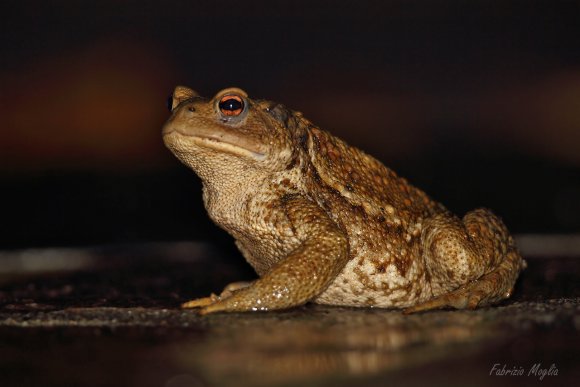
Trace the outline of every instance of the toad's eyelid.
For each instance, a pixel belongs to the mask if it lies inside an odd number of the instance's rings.
[[[228,100],[229,99],[233,99],[239,102],[243,102],[243,98],[237,95],[227,94],[229,95],[224,95],[220,100],[220,102],[224,102]]]

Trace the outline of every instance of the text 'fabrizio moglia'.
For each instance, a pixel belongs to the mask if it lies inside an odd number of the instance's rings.
[[[490,370],[489,375],[498,376],[532,376],[536,377],[540,380],[542,380],[547,376],[558,376],[558,369],[556,365],[552,364],[548,367],[543,367],[541,363],[536,363],[531,367],[527,369],[521,366],[509,366],[505,364],[495,363]]]

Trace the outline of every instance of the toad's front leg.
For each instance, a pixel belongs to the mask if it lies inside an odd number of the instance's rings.
[[[328,216],[323,210],[314,203],[304,198],[296,196],[283,200],[283,207],[297,237],[302,243],[261,278],[247,286],[238,289],[225,296],[207,297],[203,303],[189,302],[183,306],[201,307],[200,314],[220,312],[237,312],[284,309],[304,304],[324,291],[342,270],[348,259],[348,241],[345,234]]]

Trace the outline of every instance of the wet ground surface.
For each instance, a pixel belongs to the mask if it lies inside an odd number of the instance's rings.
[[[228,282],[253,278],[252,272],[239,256],[231,256],[198,243],[169,243],[75,249],[40,249],[0,253],[0,386],[297,386],[476,385],[574,385],[580,377],[580,257],[528,257],[528,268],[523,274],[512,298],[499,306],[472,311],[438,311],[407,316],[393,310],[340,308],[309,305],[284,312],[201,316],[178,308],[180,302],[219,290]]]

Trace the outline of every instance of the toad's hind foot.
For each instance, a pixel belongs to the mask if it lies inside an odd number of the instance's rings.
[[[513,284],[520,270],[525,268],[525,261],[523,261],[515,249],[506,255],[506,259],[494,270],[484,275],[476,280],[448,293],[443,294],[427,301],[410,307],[403,310],[403,314],[409,314],[424,311],[449,307],[457,309],[474,309],[479,306],[487,305],[510,297],[513,290]]]
[[[481,284],[479,280],[474,282],[449,293],[444,294],[419,304],[410,307],[403,310],[403,314],[410,314],[418,312],[444,308],[448,307],[458,309],[475,309],[480,303],[484,297],[484,293],[479,289]],[[508,293],[505,298],[509,297]]]

